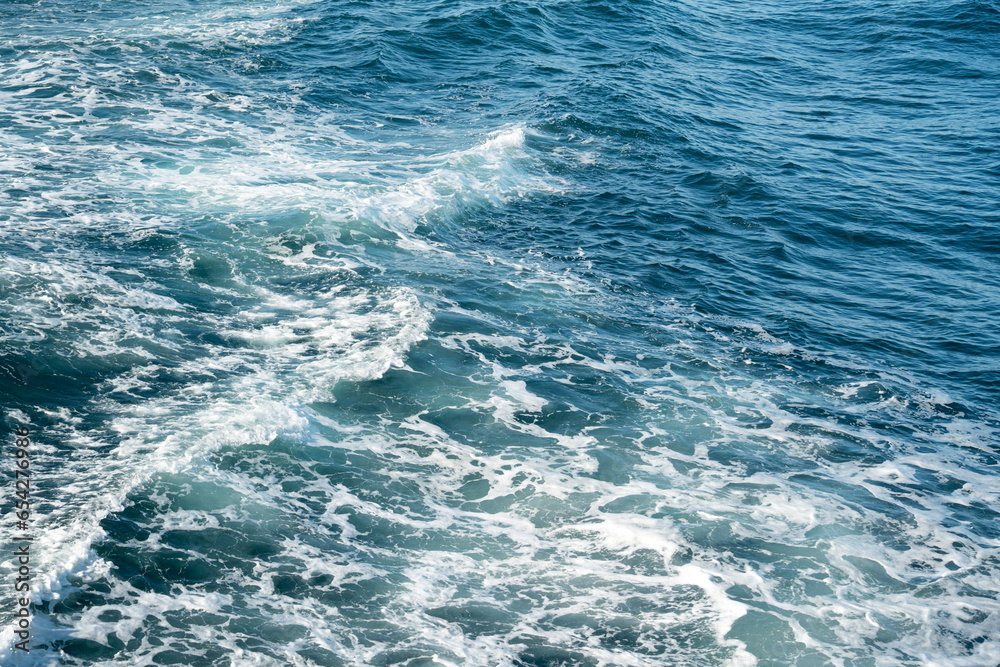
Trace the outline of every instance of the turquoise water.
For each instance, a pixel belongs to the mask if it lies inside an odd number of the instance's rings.
[[[0,385],[9,453],[15,427],[28,424],[35,442],[31,654],[14,652],[13,556],[3,558],[2,665],[595,665],[1000,665],[1000,446],[997,372],[1000,368],[1000,6],[991,2],[715,3],[535,0],[414,2],[33,0],[0,5]],[[4,554],[13,553],[13,483],[4,502]]]

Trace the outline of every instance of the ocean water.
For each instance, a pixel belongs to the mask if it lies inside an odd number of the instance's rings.
[[[1000,7],[995,0],[885,1],[483,0],[5,0],[0,6],[0,399],[4,423],[2,474],[12,478],[14,429],[27,424],[33,437],[31,653],[15,650],[13,480],[3,487],[0,665],[813,666],[1000,665]]]

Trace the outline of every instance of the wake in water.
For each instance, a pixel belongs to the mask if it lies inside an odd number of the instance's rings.
[[[0,96],[0,369],[6,425],[32,428],[33,517],[31,653],[20,652],[13,605],[2,605],[4,665],[979,665],[1000,663],[998,589],[996,339],[995,142],[981,83],[996,81],[995,6],[963,2],[913,16],[898,6],[813,9],[779,1],[756,8],[596,1],[487,4],[212,3],[12,4],[4,8]],[[4,517],[5,553],[13,553],[14,515]],[[3,559],[0,576],[12,582],[17,562]]]

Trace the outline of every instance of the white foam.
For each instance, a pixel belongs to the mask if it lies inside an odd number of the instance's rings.
[[[296,332],[293,340],[271,337],[261,351],[222,348],[207,364],[199,360],[180,365],[174,372],[196,377],[211,368],[227,373],[248,365],[258,370],[223,383],[188,384],[180,393],[145,400],[134,407],[102,400],[91,409],[117,411],[105,431],[121,440],[111,455],[89,456],[86,451],[103,446],[100,435],[76,430],[83,418],[65,408],[53,416],[62,422],[60,441],[81,453],[71,457],[61,452],[56,473],[63,478],[51,500],[53,510],[36,520],[38,556],[34,560],[33,601],[58,599],[71,580],[102,576],[92,545],[103,538],[100,520],[122,509],[127,494],[159,473],[180,471],[219,447],[270,442],[279,436],[298,438],[310,428],[295,397],[305,401],[328,395],[336,381],[377,378],[393,365],[400,365],[408,347],[421,338],[429,318],[426,310],[404,289],[383,298],[357,291],[353,296],[309,301],[262,293],[261,312],[271,318],[292,315],[286,321]],[[112,279],[76,266],[38,262],[26,267],[7,257],[4,266],[12,277],[36,275],[46,282],[18,312],[24,316],[58,305],[68,295],[82,295],[109,304],[102,313],[78,312],[83,321],[103,324],[128,323],[129,327],[115,332],[116,350],[135,353],[134,342],[123,343],[140,335],[161,345],[165,341],[155,333],[156,319],[176,317],[162,314],[187,310],[171,299],[159,299],[151,292],[123,287]],[[151,365],[108,380],[113,393],[148,388],[159,367]],[[258,328],[253,317],[242,323],[238,317],[229,321],[250,339],[270,332],[268,325]],[[75,351],[91,356],[108,354],[112,348],[81,339],[74,342]],[[52,317],[54,332],[73,321],[74,314],[62,311],[58,320]],[[305,344],[321,352],[302,364],[298,355]],[[136,313],[150,309],[160,312],[145,323]],[[84,636],[98,628],[86,616]],[[94,341],[108,337],[107,330],[97,329]],[[190,605],[205,605],[207,597],[195,597]],[[197,518],[207,526],[214,519],[203,515]],[[182,527],[166,515],[167,527]],[[111,624],[124,632],[129,628]]]

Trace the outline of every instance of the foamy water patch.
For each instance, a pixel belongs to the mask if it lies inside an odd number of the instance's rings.
[[[46,440],[58,439],[62,449],[41,449],[35,463],[52,486],[45,494],[52,508],[36,518],[37,556],[33,558],[32,598],[37,605],[59,600],[81,583],[99,578],[103,562],[93,550],[107,535],[101,523],[124,510],[127,496],[157,476],[186,469],[217,448],[269,443],[279,437],[300,439],[310,428],[302,411],[304,402],[329,398],[334,385],[343,380],[372,380],[401,363],[409,347],[421,338],[430,316],[406,289],[380,295],[355,285],[350,295],[283,296],[263,289],[250,318],[236,314],[205,318],[171,298],[125,285],[102,273],[56,262],[28,264],[6,257],[5,264],[11,281],[34,280],[40,284],[31,290],[38,308],[8,308],[31,323],[52,322],[52,328],[39,328],[40,340],[48,340],[51,355],[65,342],[63,354],[71,365],[80,356],[108,375],[104,389],[81,410],[49,415],[55,424],[45,429]],[[173,347],[175,358],[167,361],[161,351],[171,344],[164,334],[172,327],[194,327],[228,336],[236,345],[194,344],[177,329]],[[104,363],[103,357],[129,352],[133,359],[120,371]],[[81,422],[98,414],[107,416],[102,428],[84,427]],[[144,340],[157,348],[156,364],[145,361]],[[267,328],[287,326],[288,336],[275,339]],[[99,309],[86,308],[66,310],[71,303],[98,304]],[[80,328],[93,330],[93,341],[77,336]],[[138,403],[128,397],[156,388]]]
[[[197,586],[176,583],[179,599],[192,601],[189,609],[175,601],[161,610],[156,598],[109,574],[111,587],[104,610],[114,610],[117,621],[102,620],[93,613],[72,623],[87,633],[128,632],[138,639],[130,659],[144,665],[168,647],[197,657],[213,646],[243,646],[247,660],[281,660],[285,651],[323,655],[360,665],[404,655],[434,657],[441,664],[516,664],[536,655],[579,656],[597,664],[658,665],[667,651],[688,665],[682,643],[697,638],[721,664],[752,664],[736,643],[724,637],[739,605],[719,594],[712,573],[692,564],[674,566],[670,561],[684,541],[665,520],[629,514],[607,516],[594,509],[613,486],[574,478],[543,456],[520,460],[501,454],[489,456],[451,439],[416,417],[410,420],[417,441],[403,442],[369,431],[334,443],[315,436],[301,445],[313,450],[311,456],[287,458],[287,449],[229,447],[215,451],[213,468],[180,472],[138,493],[162,507],[131,518],[151,537],[101,548],[106,557],[123,547],[144,561],[181,532],[194,536],[206,530],[258,539],[270,532],[262,524],[313,523],[307,534],[285,540],[266,558],[244,556],[240,550],[196,546],[183,559],[219,568],[222,559],[245,559],[245,567],[229,561],[224,567],[237,575],[207,600]],[[331,479],[322,450],[368,458],[362,477]],[[372,474],[420,488],[410,501],[358,487],[357,483]],[[207,502],[214,509],[170,510],[182,497],[175,491],[196,480]],[[265,619],[283,640],[265,634],[255,650],[247,650],[242,620]],[[480,475],[498,490],[473,502],[463,501],[470,475]],[[202,636],[194,630],[206,613],[234,619]],[[572,525],[543,519],[549,514],[579,517]],[[380,606],[377,623],[360,613],[371,603]],[[43,638],[54,641],[69,631],[54,625]],[[281,468],[282,492],[273,488],[274,473]],[[146,641],[153,631],[163,643],[162,648]],[[318,523],[311,520],[320,510],[326,518]]]
[[[359,219],[408,236],[432,214],[445,216],[484,206],[498,206],[512,198],[553,190],[553,184],[543,176],[531,173],[538,168],[524,151],[524,129],[519,127],[497,132],[492,139],[470,149],[407,158],[391,165],[392,178],[382,175],[388,165],[360,156],[335,159],[302,148],[301,135],[305,129],[290,127],[283,139],[261,134],[242,136],[242,142],[254,148],[254,155],[205,162],[194,149],[189,151],[188,166],[165,169],[151,168],[134,159],[129,177],[113,176],[116,185],[151,193],[173,192],[179,195],[178,204],[220,208],[238,207],[242,212],[269,211],[279,207],[311,208],[338,225]],[[225,137],[228,128],[220,127],[214,131]],[[238,127],[240,133],[253,131]]]
[[[741,609],[725,636],[746,642],[747,656],[765,657],[770,649],[753,638],[752,624],[783,624],[804,654],[843,661],[867,654],[866,642],[883,642],[892,647],[886,664],[906,664],[916,650],[921,659],[939,662],[961,653],[970,665],[995,649],[967,643],[996,616],[990,592],[981,614],[971,616],[953,601],[966,586],[995,590],[979,573],[996,570],[996,541],[984,524],[969,524],[978,502],[984,510],[996,501],[979,483],[989,484],[990,472],[975,473],[962,450],[940,447],[968,422],[959,414],[936,426],[945,414],[934,394],[895,375],[882,374],[879,381],[858,380],[839,392],[785,384],[740,373],[740,354],[710,360],[715,369],[710,378],[679,363],[694,347],[681,339],[675,343],[673,364],[649,364],[660,352],[644,352],[631,359],[592,355],[592,331],[581,344],[549,340],[527,327],[516,335],[462,334],[443,339],[444,347],[476,357],[501,386],[525,380],[536,395],[547,381],[571,387],[591,387],[597,377],[615,378],[616,384],[648,411],[644,432],[636,435],[628,477],[607,470],[615,484],[637,492],[607,499],[606,507],[650,506],[674,518],[676,529],[700,566],[722,580],[715,592]],[[927,428],[915,437],[886,432],[876,425],[887,412],[912,424],[928,418]],[[761,330],[750,329],[762,353],[782,358],[813,356],[788,349]],[[527,415],[544,404],[508,409],[509,427],[523,432]],[[859,404],[857,392],[880,383],[902,398],[888,403],[878,393]],[[620,433],[624,425],[604,414],[601,426],[578,430],[592,435]],[[966,451],[988,446],[994,432],[980,423],[977,435],[961,445]],[[952,496],[927,483],[931,471]],[[710,327],[687,325],[674,329],[675,335]],[[492,410],[488,400],[468,404],[475,410]],[[743,622],[744,603],[752,604],[752,621]],[[794,561],[798,582],[781,569]],[[614,437],[616,451],[629,451],[618,434]],[[608,537],[581,540],[593,548]],[[824,412],[799,407],[821,404]],[[935,617],[951,629],[937,630]],[[599,451],[592,440],[583,451]],[[511,359],[524,359],[523,366],[511,365]],[[560,389],[539,396],[565,395]],[[569,468],[586,474],[587,465]],[[938,443],[934,453],[923,444]]]

